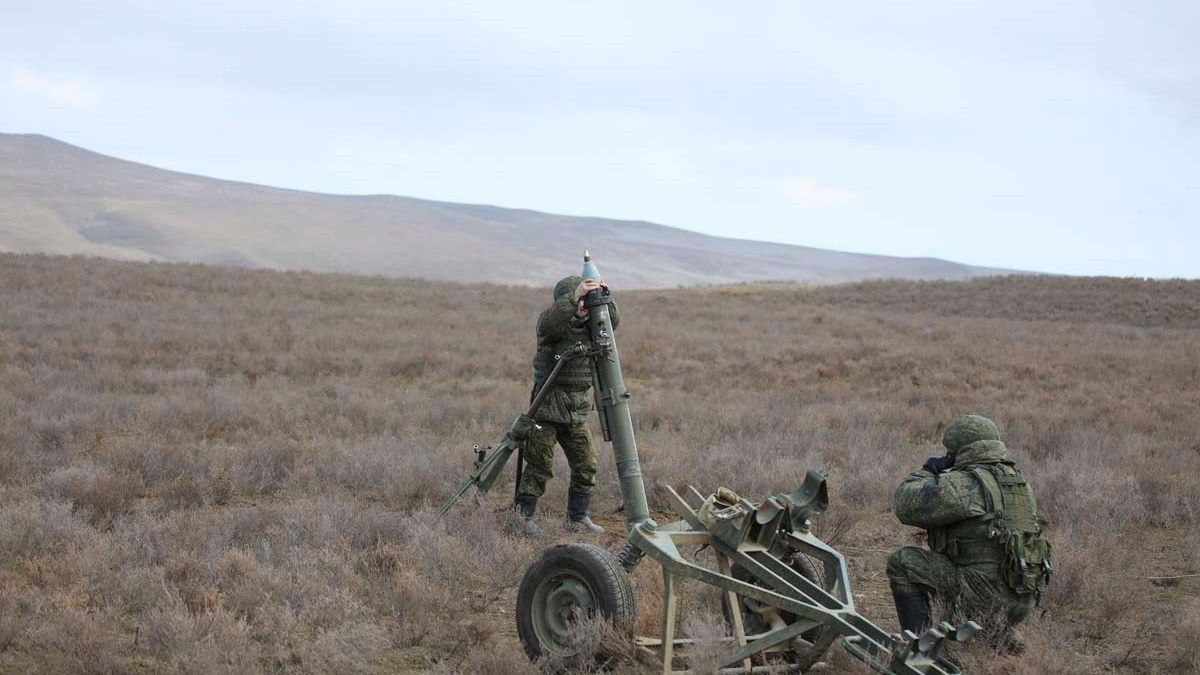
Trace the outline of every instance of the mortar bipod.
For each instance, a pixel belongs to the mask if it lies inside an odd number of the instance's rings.
[[[537,388],[527,409],[514,420],[500,442],[494,446],[482,448],[478,445],[474,446],[475,459],[472,472],[457,488],[437,512],[437,518],[444,516],[457,501],[463,497],[473,485],[476,489],[476,504],[482,504],[482,498],[498,480],[509,458],[528,437],[529,433],[538,426],[534,418],[547,397],[565,365],[576,359],[596,356],[604,352],[590,349],[581,343],[577,343],[574,347],[556,357],[555,365],[545,381]]]
[[[814,664],[840,635],[847,651],[877,672],[901,675],[958,675],[959,667],[938,653],[947,637],[965,641],[977,627],[971,622],[957,629],[947,623],[920,636],[888,634],[855,611],[844,557],[811,533],[807,520],[791,519],[786,494],[757,505],[740,498],[731,505],[705,498],[689,486],[692,497],[706,503],[696,510],[668,486],[663,493],[682,520],[655,528],[641,526],[631,529],[629,542],[662,566],[664,585],[662,627],[660,636],[634,638],[640,655],[659,664],[663,673],[674,673],[676,660],[686,661],[688,649],[695,641],[676,638],[679,587],[686,578],[722,589],[731,647],[716,658],[720,673],[767,672],[766,654],[774,654],[792,668],[802,670]],[[716,570],[684,557],[681,547],[712,547]]]
[[[854,635],[843,636],[843,647],[853,655],[868,664],[877,672],[883,673],[904,672],[946,672],[932,669],[942,662],[950,663],[938,655],[947,640],[965,642],[981,627],[973,621],[969,621],[957,627],[948,622],[943,622],[937,627],[930,627],[919,636],[910,631],[904,631],[902,638],[895,636],[897,647],[893,649],[892,662],[882,668],[863,647],[861,637]]]

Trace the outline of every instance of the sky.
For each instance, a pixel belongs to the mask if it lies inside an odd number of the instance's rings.
[[[218,2],[0,0],[0,131],[44,134],[99,152],[181,171],[320,192],[381,193],[657,222],[717,235],[890,255],[939,257],[972,264],[1072,274],[1200,278],[1200,2],[739,2],[671,1],[439,2],[299,0]]]

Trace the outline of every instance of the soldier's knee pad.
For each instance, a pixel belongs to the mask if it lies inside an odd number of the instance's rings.
[[[909,565],[907,553],[912,547],[905,547],[893,551],[887,558],[885,570],[893,592],[914,592],[918,589],[909,582]]]

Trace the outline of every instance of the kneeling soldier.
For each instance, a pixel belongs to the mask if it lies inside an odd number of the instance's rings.
[[[1031,613],[1052,570],[1049,544],[1042,535],[1035,499],[1024,477],[1009,458],[993,421],[977,415],[965,415],[954,420],[944,433],[945,457],[930,457],[922,468],[909,476],[895,491],[895,514],[902,523],[927,529],[929,550],[913,547],[900,548],[887,559],[887,571],[901,627],[918,634],[931,624],[929,598],[936,598],[953,616],[981,620],[991,613],[1002,617],[1002,633]]]

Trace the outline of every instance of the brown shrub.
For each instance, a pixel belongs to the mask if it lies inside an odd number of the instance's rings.
[[[148,612],[143,623],[138,626],[138,651],[155,658],[156,670],[183,675],[216,673],[233,675],[253,671],[260,667],[262,648],[252,637],[250,627],[246,622],[219,608],[197,615],[178,602],[169,602]]]
[[[104,612],[94,612],[67,604],[62,606],[52,606],[39,613],[34,621],[27,626],[22,637],[22,646],[28,651],[38,655],[37,667],[45,672],[104,675],[124,673],[129,670],[122,655],[119,623],[110,615]]]
[[[161,487],[160,496],[164,509],[169,510],[192,508],[202,505],[205,497],[203,486],[199,484],[193,476],[179,476]]]
[[[1200,599],[1193,599],[1180,607],[1178,613],[1172,619],[1175,629],[1169,637],[1173,648],[1169,657],[1168,667],[1178,672],[1195,672],[1200,671]]]
[[[1074,649],[1070,637],[1063,635],[1059,627],[1045,622],[1033,621],[1021,628],[1020,633],[1023,646],[1019,653],[998,655],[992,650],[973,648],[963,654],[961,660],[965,672],[979,672],[991,675],[1041,675],[1047,673],[1061,673],[1065,675],[1088,675],[1104,670],[1102,664],[1091,654]]]
[[[129,511],[141,490],[141,481],[137,476],[126,474],[115,474],[106,468],[87,464],[77,464],[57,470],[47,476],[44,482],[43,492],[48,498],[68,500],[76,511],[82,511],[92,524],[107,525],[116,517]]]
[[[77,516],[69,503],[54,501],[24,501],[0,508],[0,555],[10,559],[18,559],[30,556],[59,554],[67,550],[84,546],[96,537],[96,532]]]
[[[30,609],[23,605],[21,594],[10,575],[6,573],[0,576],[0,654],[6,651],[17,641],[24,623],[18,618]]]
[[[0,255],[0,440],[0,579],[7,625],[0,621],[0,670],[70,670],[92,658],[100,669],[137,665],[158,672],[290,672],[402,668],[459,672],[521,672],[527,668],[507,616],[516,584],[538,549],[554,540],[564,507],[566,466],[561,457],[538,514],[548,537],[530,542],[503,533],[504,483],[484,510],[461,506],[440,523],[429,512],[469,470],[473,443],[493,444],[527,399],[530,330],[545,289],[464,287],[415,281]],[[1006,672],[1189,669],[1194,610],[1167,626],[1154,608],[1193,606],[1190,585],[1161,589],[1111,580],[1196,571],[1200,507],[1200,331],[1194,331],[1200,283],[1030,277],[931,284],[883,282],[811,290],[791,285],[622,293],[621,345],[647,484],[727,486],[752,499],[795,488],[813,466],[828,472],[832,502],[817,531],[852,552],[858,602],[881,625],[893,625],[882,564],[887,551],[912,539],[890,516],[891,491],[901,478],[936,453],[943,424],[960,412],[979,412],[996,418],[1020,466],[1030,475],[1054,542],[1058,572],[1044,600],[1048,613],[1025,627],[1026,653],[1002,659],[973,645],[963,652],[973,666]],[[594,509],[619,543],[618,494],[611,454],[603,450]],[[656,632],[662,580],[648,562],[635,575],[642,632]],[[686,586],[684,610],[699,618],[716,610],[714,595]],[[831,668],[858,667],[834,652]]]

